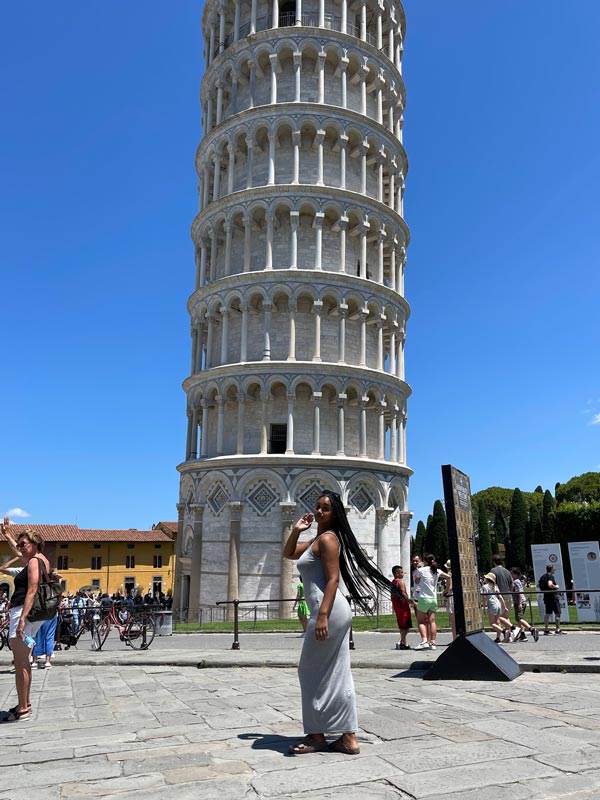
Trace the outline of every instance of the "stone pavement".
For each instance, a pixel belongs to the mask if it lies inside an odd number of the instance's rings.
[[[0,800],[99,798],[107,800],[162,800],[175,790],[177,800],[308,799],[336,797],[352,800],[441,797],[445,800],[481,800],[482,788],[495,800],[589,800],[600,798],[600,674],[526,673],[510,683],[423,682],[421,673],[399,667],[354,669],[359,709],[361,755],[353,757],[329,752],[290,758],[286,748],[301,736],[300,694],[295,667],[204,668],[163,664],[110,664],[108,651],[95,665],[63,665],[67,653],[58,653],[54,670],[34,670],[33,713],[31,721],[0,725]],[[6,708],[14,702],[14,677],[0,665],[0,707]]]

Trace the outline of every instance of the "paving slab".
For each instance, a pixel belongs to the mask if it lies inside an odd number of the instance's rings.
[[[556,672],[525,673],[511,683],[450,681],[426,682],[421,675],[397,669],[371,668],[354,670],[359,712],[361,754],[353,757],[331,752],[291,758],[287,747],[302,736],[297,667],[271,669],[257,666],[235,669],[199,669],[195,666],[106,664],[65,666],[33,673],[34,710],[30,722],[0,725],[1,800],[99,798],[106,800],[162,800],[171,793],[179,800],[320,800],[331,797],[346,800],[410,800],[436,796],[444,800],[481,800],[482,791],[498,800],[598,800],[600,796],[600,741],[595,723],[600,719],[600,675]],[[0,698],[14,702],[14,676],[0,673]],[[97,719],[80,717],[81,710],[98,710]],[[164,710],[169,697],[173,710]]]

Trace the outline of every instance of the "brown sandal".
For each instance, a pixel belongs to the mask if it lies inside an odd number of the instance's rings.
[[[288,751],[290,755],[298,755],[319,752],[326,751],[328,748],[326,742],[321,742],[317,740],[311,735],[306,735],[302,741],[295,745],[290,745]]]
[[[331,751],[338,752],[349,755],[356,755],[360,753],[360,747],[350,747],[345,743],[341,737],[328,745],[328,749]]]

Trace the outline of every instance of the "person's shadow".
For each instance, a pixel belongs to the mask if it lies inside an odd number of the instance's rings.
[[[303,735],[299,734],[294,737],[288,737],[275,734],[244,733],[237,735],[239,739],[245,741],[252,741],[252,748],[259,750],[271,750],[287,757],[295,757],[288,752],[290,745],[296,744],[303,739]]]

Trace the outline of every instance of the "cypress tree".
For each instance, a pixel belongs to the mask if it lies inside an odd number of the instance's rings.
[[[492,556],[492,550],[490,532],[486,508],[482,500],[478,501],[478,535],[477,544],[478,568],[480,572],[485,573],[491,569],[492,564],[491,560]]]
[[[525,555],[525,563],[521,569],[531,572],[533,562],[531,548],[532,544],[540,543],[542,539],[542,535],[541,516],[537,504],[532,503],[529,508],[529,517],[526,532]]]
[[[429,552],[434,554],[439,565],[443,566],[448,558],[448,539],[447,522],[444,508],[441,500],[436,500],[434,504],[433,511],[432,520],[429,531],[429,541],[431,546]]]
[[[555,539],[554,520],[554,514],[556,505],[555,500],[550,491],[545,491],[542,506],[542,521],[543,543],[554,543]]]
[[[425,534],[423,540],[423,548],[422,555],[428,554],[433,552],[433,545],[431,528],[432,528],[433,517],[430,513],[428,516],[425,528]]]
[[[423,546],[425,538],[426,531],[424,523],[420,519],[417,525],[416,533],[414,541],[414,547],[412,555],[418,554],[421,558],[423,555]]]
[[[506,561],[509,569],[513,566],[517,566],[523,570],[526,558],[526,533],[528,518],[527,507],[524,498],[520,489],[516,488],[513,493],[510,518],[509,523],[509,544]]]
[[[494,537],[493,548],[494,553],[499,553],[502,544],[505,548],[506,546],[507,531],[505,521],[500,509],[497,508],[494,519]]]

